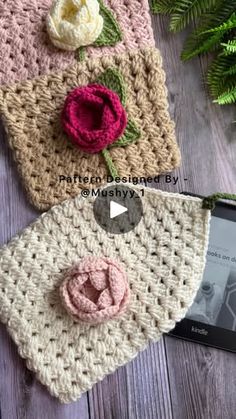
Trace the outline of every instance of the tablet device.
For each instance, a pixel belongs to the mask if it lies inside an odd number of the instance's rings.
[[[215,347],[236,352],[236,206],[222,202],[218,202],[212,213],[210,228],[209,244],[207,254],[207,261],[202,281],[194,302],[188,311],[186,316],[182,321],[177,324],[175,328],[170,334],[176,337],[182,338]]]

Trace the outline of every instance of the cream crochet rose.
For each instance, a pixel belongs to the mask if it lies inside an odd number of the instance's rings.
[[[103,18],[99,13],[99,4],[97,0],[54,0],[49,14],[47,17],[47,27],[48,33],[53,44],[57,47],[69,51],[73,51],[82,46],[90,45],[98,38],[102,31],[103,27]]]

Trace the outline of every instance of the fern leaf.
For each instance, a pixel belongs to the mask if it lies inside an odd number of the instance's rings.
[[[202,32],[205,34],[210,33],[214,33],[225,32],[232,29],[236,28],[236,13],[233,13],[227,21],[223,23],[219,26],[216,27],[212,29],[206,30],[208,31]]]
[[[175,32],[183,29],[190,23],[197,20],[198,28],[192,32],[185,42],[184,48],[181,57],[183,60],[187,60],[199,54],[211,51],[217,51],[218,55],[212,64],[208,73],[207,79],[210,91],[215,99],[214,102],[219,103],[220,105],[236,103],[236,39],[232,39],[236,33],[236,0],[151,0],[153,8],[158,13],[171,14],[170,29]]]
[[[172,16],[171,15],[170,29],[175,32],[179,31],[185,28],[189,23],[195,19],[199,18],[202,14],[207,12],[213,8],[216,4],[218,0],[177,0],[175,6],[175,10]]]
[[[217,98],[214,102],[219,104],[220,105],[224,105],[229,104],[236,103],[236,85],[234,88],[224,93]]]
[[[221,74],[224,76],[232,76],[236,75],[236,64],[234,65],[233,65],[226,70]]]
[[[226,91],[232,90],[236,85],[235,80],[235,76],[232,74],[223,74],[232,67],[236,65],[236,56],[229,56],[227,57],[223,55],[219,55],[213,62],[208,72],[207,78],[208,86],[209,84],[209,89],[213,97],[216,98],[223,94]]]
[[[236,38],[235,40],[231,40],[227,42],[229,43],[221,43],[221,44],[224,48],[224,54],[227,55],[236,54]]]
[[[175,10],[175,6],[176,0],[151,0],[151,9],[153,14],[159,14],[157,13],[164,14],[172,14]]]
[[[224,34],[220,33],[215,33],[215,34],[208,37],[204,40],[202,40],[202,42],[196,49],[194,42],[194,38],[189,39],[186,43],[184,48],[181,54],[181,58],[184,62],[202,53],[206,53],[214,50],[219,46]]]
[[[189,36],[185,42],[182,55],[182,59],[186,61],[187,60],[201,53],[202,53],[214,50],[218,47],[220,47],[220,43],[222,40],[221,36],[218,37],[213,34],[201,34],[210,29],[220,25],[228,19],[236,9],[236,0],[218,0],[217,5],[210,12],[205,14],[201,17],[199,27],[193,32]]]

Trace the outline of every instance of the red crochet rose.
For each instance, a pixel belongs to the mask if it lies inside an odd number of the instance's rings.
[[[118,95],[106,87],[98,84],[92,84],[85,87],[80,87],[71,91],[66,98],[62,114],[62,125],[64,130],[77,146],[83,151],[87,153],[95,153],[99,152],[118,139],[123,134],[127,124],[127,118],[125,110],[122,105]]]
[[[130,296],[130,291],[126,274],[120,265],[115,261],[109,258],[101,257],[85,257],[80,263],[67,272],[66,276],[60,287],[60,294],[65,307],[69,313],[79,320],[90,323],[100,323],[113,318],[123,313],[127,306]]]

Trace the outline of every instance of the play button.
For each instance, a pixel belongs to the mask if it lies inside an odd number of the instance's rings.
[[[141,198],[135,190],[127,186],[113,185],[102,189],[96,190],[96,198],[93,207],[94,215],[95,219],[101,228],[110,233],[115,234],[123,234],[127,233],[136,227],[142,218],[143,210]]]
[[[119,204],[113,201],[111,201],[110,204],[110,219],[112,219],[128,211],[128,209],[122,205]]]

